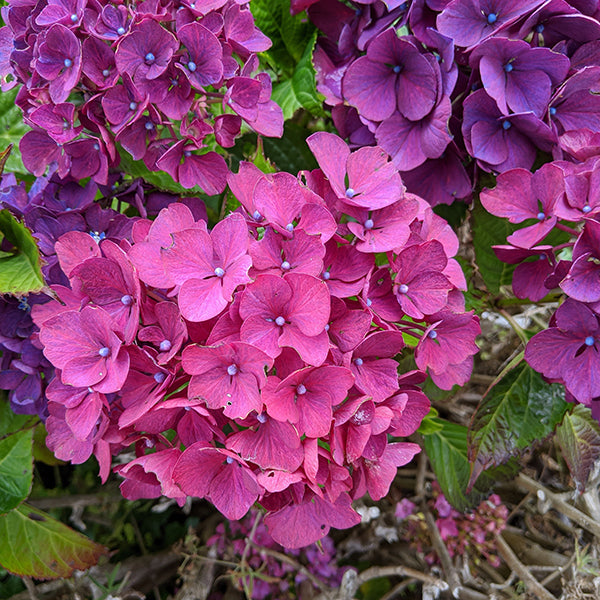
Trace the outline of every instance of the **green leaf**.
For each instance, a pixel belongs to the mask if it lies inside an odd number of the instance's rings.
[[[20,107],[15,104],[15,100],[19,87],[19,85],[11,90],[0,93],[0,151],[5,150],[10,144],[14,144],[4,167],[4,172],[27,173],[27,170],[23,165],[19,148],[19,143],[22,138],[30,129],[23,121],[23,116]]]
[[[47,514],[28,505],[24,504],[0,517],[0,540],[6,541],[0,545],[0,564],[8,571],[16,575],[34,577],[40,579],[67,578],[71,576],[75,570],[83,570],[97,563],[100,556],[106,552],[105,548],[83,536]]]
[[[32,447],[33,429],[27,429],[9,435],[0,440],[0,515],[15,508],[26,499],[31,490],[33,475],[33,452]]]
[[[500,480],[509,478],[516,472],[517,464],[514,460],[501,467],[485,471],[479,479],[473,489],[467,491],[471,469],[467,456],[467,427],[435,417],[430,419],[431,424],[437,428],[431,433],[424,433],[423,437],[426,452],[440,486],[447,500],[460,512],[476,506],[487,496],[495,483]]]
[[[563,385],[546,383],[539,374],[524,362],[509,372],[486,392],[472,418],[469,431],[469,459],[473,467],[470,484],[472,484],[484,469],[504,463],[512,457],[517,456],[536,442],[543,440],[550,435],[561,421],[569,406],[564,398],[565,394]]]
[[[263,142],[265,154],[276,166],[279,170],[294,173],[304,169],[314,169],[318,167],[317,163],[306,142],[306,138],[309,133],[305,128],[291,121],[287,121],[284,126],[284,133],[281,139],[273,138],[263,138]]]
[[[497,258],[492,248],[493,245],[507,244],[506,237],[514,232],[519,226],[509,223],[507,219],[494,216],[487,212],[477,200],[471,214],[471,227],[473,239],[473,244],[476,257],[476,263],[486,286],[491,293],[498,295],[502,286],[510,286],[512,282],[512,276],[516,265],[511,265],[504,263]]]
[[[568,466],[572,477],[580,491],[584,491],[591,469],[600,456],[600,427],[593,417],[589,408],[580,404],[576,404],[572,412],[567,412],[563,421],[556,430],[556,440],[560,446],[562,455]]]
[[[317,38],[318,31],[315,30],[305,49],[303,54],[294,72],[292,79],[292,89],[298,101],[302,107],[312,114],[318,116],[325,116],[323,105],[324,96],[317,92],[315,78],[315,69],[313,65],[313,54]]]
[[[41,260],[37,245],[31,233],[27,227],[15,219],[7,209],[0,211],[0,235],[13,245],[10,256],[4,256],[0,258],[0,294],[23,295],[32,292],[39,292],[45,285],[41,269]]]
[[[291,78],[295,68],[302,58],[306,48],[307,42],[313,34],[315,28],[307,18],[305,13],[290,15],[290,0],[252,0],[252,12],[256,26],[267,36],[272,40],[272,47],[263,54],[273,69],[286,75]]]
[[[283,119],[286,121],[291,118],[298,109],[302,108],[302,106],[295,94],[292,85],[292,79],[287,79],[273,86],[272,96],[271,97],[281,108],[283,112]]]
[[[441,420],[437,418],[439,413],[434,407],[431,407],[429,413],[425,416],[420,425],[418,431],[422,436],[430,435],[439,431],[443,430],[443,425],[439,421]]]
[[[14,433],[16,433],[32,426],[38,421],[37,417],[29,415],[17,415],[11,410],[9,402],[3,399],[4,400],[0,400],[0,440]]]

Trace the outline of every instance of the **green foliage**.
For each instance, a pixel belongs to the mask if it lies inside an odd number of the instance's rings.
[[[516,265],[511,265],[504,263],[497,258],[492,248],[493,245],[507,244],[506,238],[520,226],[509,223],[507,219],[494,216],[487,212],[480,203],[476,202],[471,214],[471,227],[476,258],[478,268],[488,290],[495,295],[500,294],[500,288],[504,286],[510,286],[512,282],[512,276]]]
[[[0,294],[6,293],[19,296],[32,292],[39,292],[45,286],[41,268],[41,261],[39,251],[32,235],[28,228],[13,217],[7,209],[0,211],[0,241],[4,238],[14,247],[0,256]]]
[[[313,115],[320,116],[325,116],[322,105],[324,97],[316,91],[315,72],[312,59],[318,32],[315,30],[304,50],[303,54],[295,69],[291,78],[284,80],[273,88],[272,99],[281,106],[285,120],[290,119],[298,108],[303,108]]]
[[[583,490],[585,486],[594,463],[600,458],[600,427],[597,422],[592,416],[589,408],[580,404],[576,404],[572,411],[566,413],[563,421],[556,430],[556,440],[578,489]]]
[[[316,27],[308,21],[305,14],[291,15],[289,0],[252,0],[252,13],[257,27],[272,40],[272,47],[262,54],[271,68],[278,73],[282,73],[287,79],[291,78],[297,65],[301,61],[307,46],[307,40],[311,40]]]
[[[0,440],[0,514],[5,513],[15,508],[26,499],[30,492],[33,474],[33,455],[32,448],[33,428],[13,432]]]
[[[24,504],[4,515],[0,516],[0,539],[11,541],[0,545],[0,564],[11,573],[21,576],[27,576],[43,579],[70,577],[76,569],[85,569],[97,563],[100,556],[106,552],[105,548],[83,536],[47,514],[28,505]]]
[[[469,431],[469,459],[473,467],[471,483],[475,482],[482,471],[487,468],[505,463],[512,457],[517,456],[531,445],[548,437],[562,420],[569,405],[564,398],[564,386],[546,383],[539,374],[523,362],[506,374],[490,388],[481,401],[472,419]]]
[[[317,168],[317,164],[315,159],[306,143],[307,132],[305,128],[298,124],[291,121],[285,123],[283,136],[279,139],[273,138],[264,138],[263,143],[266,156],[274,163],[278,170],[282,171],[286,171],[294,174],[303,169],[309,170]]]
[[[427,417],[429,422],[426,429],[422,431],[426,452],[440,486],[447,500],[458,510],[463,511],[476,506],[486,497],[496,481],[509,477],[514,473],[517,464],[512,461],[502,467],[485,471],[471,490],[467,490],[471,469],[467,455],[467,427],[446,421],[437,417]]]
[[[23,165],[18,145],[21,139],[30,129],[23,121],[22,112],[20,108],[15,103],[15,99],[19,88],[17,86],[11,90],[0,93],[0,151],[5,150],[11,143],[13,147],[9,155],[4,168],[5,172],[28,173]]]

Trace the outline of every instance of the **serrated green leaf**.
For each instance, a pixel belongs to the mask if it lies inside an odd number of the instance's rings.
[[[518,467],[515,461],[501,467],[485,471],[471,490],[466,492],[471,470],[467,455],[467,427],[435,417],[429,420],[436,428],[434,432],[423,435],[425,449],[441,489],[447,499],[457,510],[462,511],[475,507],[488,495],[495,482],[514,476]]]
[[[303,55],[307,42],[311,37],[316,27],[307,19],[306,14],[291,15],[289,0],[252,0],[252,12],[256,26],[267,36],[271,39],[272,45],[270,49],[263,53],[272,68],[290,78]]]
[[[284,133],[281,139],[273,138],[263,138],[265,155],[272,161],[279,170],[294,173],[304,169],[312,170],[318,167],[317,163],[306,142],[306,137],[310,132],[303,127],[293,122],[287,121],[284,126]]]
[[[556,439],[561,449],[561,453],[569,468],[572,477],[580,491],[584,491],[591,469],[600,456],[600,427],[593,417],[589,408],[583,405],[579,404],[574,407],[572,412],[567,412],[562,423],[558,427],[556,431]]]
[[[512,276],[516,265],[511,265],[504,263],[497,258],[492,248],[493,245],[507,244],[506,238],[519,227],[510,223],[506,219],[494,216],[487,212],[477,200],[471,214],[471,227],[473,239],[473,244],[476,257],[476,263],[486,286],[490,292],[496,295],[500,293],[500,287],[512,285]]]
[[[420,425],[418,431],[423,436],[432,434],[442,430],[443,428],[443,424],[441,424],[437,418],[439,413],[434,407],[431,407],[429,413],[425,416]]]
[[[0,402],[0,440],[12,434],[31,427],[39,420],[37,417],[30,415],[16,415],[11,409],[8,400],[2,399]]]
[[[539,374],[526,364],[522,363],[510,371],[492,387],[487,391],[472,418],[469,430],[469,459],[473,467],[471,478],[471,484],[476,480],[482,470],[505,463],[510,458],[518,455],[533,444],[548,437],[563,418],[569,406],[565,399],[564,386],[546,383]]]
[[[10,251],[12,255],[0,257],[0,294],[6,293],[14,295],[22,295],[32,292],[38,292],[45,286],[41,268],[41,260],[37,245],[31,233],[27,227],[15,219],[7,209],[0,211],[0,236],[4,237],[14,247]]]
[[[324,97],[316,90],[315,71],[312,59],[318,32],[315,30],[306,47],[292,77],[292,89],[298,101],[303,108],[312,114],[318,116],[326,116],[323,107],[323,103]]]
[[[273,86],[272,96],[271,97],[281,108],[283,112],[283,119],[286,121],[291,118],[298,109],[302,108],[302,106],[295,94],[292,87],[292,79],[287,79]]]
[[[70,577],[75,570],[83,570],[97,563],[100,556],[106,553],[106,549],[44,513],[28,505],[24,504],[4,515],[0,516],[0,540],[6,541],[0,545],[0,563],[7,571],[20,576],[34,577],[40,579],[49,579]]]
[[[26,429],[9,435],[0,440],[0,515],[14,509],[27,498],[31,489],[33,474],[33,453],[32,449],[33,429]]]
[[[5,150],[10,144],[14,145],[8,157],[4,167],[4,172],[27,173],[27,170],[23,165],[19,148],[19,143],[22,138],[30,129],[23,121],[23,116],[20,107],[15,104],[15,100],[19,87],[17,86],[11,90],[0,93],[0,151]]]

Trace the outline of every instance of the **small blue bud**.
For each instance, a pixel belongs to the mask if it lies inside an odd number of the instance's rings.
[[[545,28],[543,24],[540,24],[535,27],[535,31],[538,33],[542,33],[543,32]]]
[[[132,296],[128,294],[121,296],[121,303],[126,306],[130,306],[132,304],[133,300]]]
[[[592,336],[587,336],[585,340],[585,345],[590,347],[594,345],[595,343],[595,338]]]
[[[166,340],[161,341],[159,347],[159,349],[163,352],[167,352],[171,349],[172,345],[170,341],[168,339],[164,339]]]
[[[506,130],[510,129],[510,128],[512,125],[510,121],[504,121],[502,124],[503,129]]]
[[[234,461],[235,460],[231,457],[227,456],[226,459],[226,463],[228,464],[232,464]]]
[[[496,22],[497,20],[497,14],[493,13],[491,13],[487,15],[487,20],[488,24],[492,24]]]
[[[238,370],[237,365],[233,364],[232,364],[227,367],[227,371],[228,375],[233,376],[237,374]]]
[[[286,230],[291,233],[292,232],[294,231],[294,225],[292,223],[288,223],[285,227]]]
[[[331,276],[329,271],[325,271],[324,273],[323,271],[323,279],[328,280],[329,280]]]
[[[298,395],[303,395],[305,394],[307,390],[305,386],[302,383],[297,386],[296,391]]]
[[[137,103],[132,101],[131,103],[130,101],[129,108],[132,112],[133,111],[137,109]]]
[[[542,221],[543,220],[547,217],[546,216],[544,212],[539,212],[536,216],[538,220]]]
[[[166,377],[165,373],[161,372],[159,372],[153,375],[154,379],[158,384],[160,384],[164,381]]]
[[[397,65],[393,67],[393,71],[395,74],[399,74],[401,72],[402,68],[400,65]]]
[[[261,413],[257,415],[257,419],[259,422],[264,424],[267,420],[267,416],[265,413]]]
[[[224,276],[225,272],[221,267],[218,267],[214,269],[214,273],[218,278],[222,278]]]
[[[257,210],[255,210],[252,216],[255,221],[261,221],[263,217],[262,217],[261,213]]]
[[[148,132],[149,131],[154,129],[154,125],[151,121],[147,121],[145,124],[145,128]]]
[[[582,209],[583,213],[587,213],[591,212],[592,209],[591,206],[587,205],[584,205]]]
[[[187,66],[190,72],[195,72],[197,68],[197,66],[193,61],[189,61],[187,64]]]
[[[71,67],[73,63],[71,59],[67,58],[65,59],[64,60],[64,65],[66,68],[70,68]]]
[[[352,199],[355,195],[355,191],[351,188],[347,188],[345,192],[345,196],[350,199]]]
[[[356,366],[362,366],[364,362],[363,359],[359,358],[357,358],[353,361]]]
[[[98,143],[94,143],[93,146],[93,148],[95,151],[99,151],[100,149],[100,147]]]
[[[108,69],[104,69],[102,72],[103,77],[108,77],[110,74],[110,70]]]
[[[105,358],[109,356],[110,354],[110,349],[107,347],[103,347],[99,349],[98,353],[101,357]]]
[[[76,14],[71,14],[70,18],[71,22],[76,23],[78,20],[78,18]]]
[[[549,109],[549,113],[552,117],[553,116],[557,113],[557,109],[554,107],[550,107]]]
[[[406,284],[401,284],[398,289],[399,292],[403,294],[409,293],[408,292],[409,288],[408,287]]]
[[[436,331],[435,330],[431,330],[428,334],[428,337],[431,339],[436,339],[438,335]]]
[[[125,33],[125,29],[122,26],[117,29],[117,30],[118,35],[122,35]]]
[[[155,60],[155,56],[152,52],[148,52],[145,57],[145,61],[148,62],[152,62]]]
[[[183,153],[184,156],[186,157],[190,157],[192,154],[192,152],[188,150],[185,150]]]
[[[276,325],[277,325],[281,327],[285,324],[285,320],[283,316],[278,316],[275,320]]]
[[[364,226],[366,230],[370,230],[374,227],[374,223],[372,219],[368,219],[364,222]]]
[[[513,66],[511,63],[507,63],[504,67],[505,72],[507,72],[508,73],[512,71],[514,67]]]
[[[290,263],[287,261],[283,261],[281,265],[281,269],[285,270],[289,270],[291,267]]]

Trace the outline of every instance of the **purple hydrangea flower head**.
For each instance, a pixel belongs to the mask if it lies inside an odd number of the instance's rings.
[[[597,349],[600,342],[600,325],[597,314],[584,304],[568,298],[556,311],[553,326],[535,335],[529,342],[525,351],[525,359],[535,369],[551,380],[563,382],[566,388],[579,402],[589,405],[593,398],[600,396],[600,354]]]
[[[366,55],[353,62],[345,73],[343,81],[343,93],[351,105],[355,106],[364,117],[376,121],[381,121],[388,118],[397,110],[410,120],[420,120],[431,111],[436,101],[438,78],[433,66],[412,43],[398,37],[393,29],[388,29],[378,36],[369,44]]]
[[[437,28],[439,32],[454,39],[455,45],[463,47],[473,47],[499,30],[515,22],[518,18],[544,4],[544,0],[452,0],[437,17]]]
[[[542,117],[546,112],[552,89],[564,80],[569,69],[569,58],[547,48],[533,48],[524,41],[493,38],[481,44],[471,53],[470,62],[472,66],[478,65],[485,91],[495,100],[502,114],[508,115],[510,110],[515,113],[532,112],[538,117]]]

